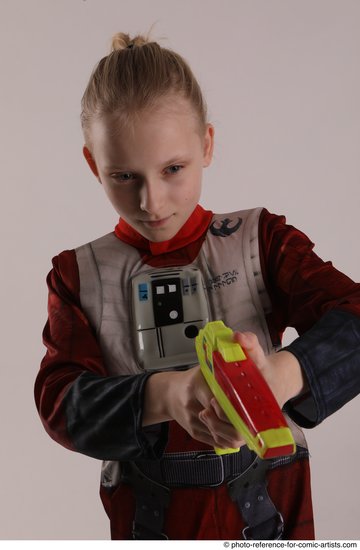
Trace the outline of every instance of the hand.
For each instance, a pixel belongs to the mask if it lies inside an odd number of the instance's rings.
[[[266,356],[255,334],[250,332],[234,332],[234,341],[239,343],[249,357],[253,360],[272,391],[281,409],[288,400],[297,396],[303,391],[305,384],[303,375],[300,364],[295,356],[291,353],[285,350],[278,353],[274,353]]]
[[[227,417],[217,401],[213,396],[210,402],[210,406],[199,413],[200,420],[206,425],[214,440],[213,446],[221,449],[230,448],[238,448],[245,444],[245,442],[242,438],[241,433],[237,432],[231,423],[229,422]],[[222,425],[218,424],[220,419],[222,421]]]
[[[156,373],[149,378],[146,385],[144,407],[143,422],[144,426],[170,420],[174,420],[179,424],[195,439],[210,446],[223,448],[232,447],[239,447],[243,442],[240,435],[228,420],[213,396],[202,374],[199,365],[186,371]]]

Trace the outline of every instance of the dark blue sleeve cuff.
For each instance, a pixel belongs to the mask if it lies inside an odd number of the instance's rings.
[[[71,386],[65,397],[66,417],[68,433],[76,450],[91,457],[103,460],[121,460],[152,459],[161,458],[167,442],[168,427],[167,423],[147,428],[142,428],[142,407],[145,384],[151,373],[110,377],[102,377],[89,373],[83,373]]]
[[[311,428],[317,425],[352,399],[360,392],[360,318],[344,310],[330,310],[312,328],[284,349],[292,353],[297,357],[308,383],[309,391],[306,395],[291,400],[286,404],[285,409],[289,416],[302,427]]]

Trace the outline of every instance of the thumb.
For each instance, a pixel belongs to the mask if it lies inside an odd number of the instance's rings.
[[[249,332],[234,332],[233,338],[235,342],[239,344],[244,350],[247,356],[256,364],[259,369],[263,368],[265,361],[265,354],[261,346],[257,337],[255,333]]]

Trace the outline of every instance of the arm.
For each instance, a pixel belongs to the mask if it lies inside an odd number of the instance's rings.
[[[272,302],[273,308],[267,319],[274,343],[278,343],[286,326],[293,326],[301,336],[283,351],[275,356],[275,361],[284,353],[291,353],[300,365],[308,391],[300,397],[287,402],[286,408],[288,413],[301,425],[308,428],[315,426],[358,394],[360,390],[360,286],[334,268],[330,262],[323,262],[313,251],[313,244],[304,234],[292,227],[286,225],[283,217],[275,216],[264,210],[260,222],[260,234],[262,266],[266,284]],[[292,371],[296,376],[296,368]]]
[[[91,327],[81,309],[79,298],[79,279],[75,255],[73,251],[67,251],[53,259],[53,268],[48,277],[49,296],[48,305],[48,320],[44,329],[43,338],[47,350],[35,383],[35,400],[42,421],[46,430],[52,438],[65,447],[99,459],[115,459],[153,458],[161,456],[167,440],[167,427],[163,424],[153,436],[152,429],[144,430],[142,424],[144,391],[149,374],[132,375],[112,377],[107,376],[100,349]]]

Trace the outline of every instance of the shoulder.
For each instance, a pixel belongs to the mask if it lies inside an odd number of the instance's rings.
[[[110,243],[119,241],[113,231],[94,240],[78,246],[73,249],[64,250],[52,258],[52,266],[53,268],[50,274],[52,273],[66,284],[71,286],[75,280],[77,286],[77,282],[79,279],[78,260],[78,256],[84,249],[91,248],[106,247]]]
[[[259,234],[259,240],[267,243],[280,244],[292,243],[296,247],[305,247],[306,249],[313,248],[314,244],[305,233],[292,225],[287,223],[287,219],[285,215],[272,213],[264,207],[257,207],[248,209],[234,211],[226,213],[214,213],[209,226],[210,233],[220,236],[235,227],[246,225],[254,231],[258,230]]]
[[[271,213],[265,208],[263,208],[259,220],[259,234],[260,242],[270,250],[272,248],[281,249],[282,253],[288,252],[291,250],[303,254],[310,251],[314,248],[314,244],[304,232],[288,223],[285,215],[280,215]]]
[[[209,230],[212,235],[224,237],[239,233],[238,229],[253,227],[257,229],[263,209],[262,207],[241,210],[225,213],[214,213],[209,226]]]
[[[253,207],[255,208],[246,209],[242,209],[234,211],[223,213],[213,213],[212,219],[225,219],[227,218],[232,219],[240,217],[241,218],[246,218],[253,215],[258,214],[260,215],[264,209],[263,207]]]
[[[59,294],[69,293],[76,296],[79,294],[80,283],[79,280],[79,274],[75,251],[74,249],[63,251],[52,258],[52,268],[47,277],[47,281],[49,290]]]
[[[90,246],[91,247],[96,247],[100,246],[105,245],[108,243],[117,242],[120,240],[115,234],[115,231],[111,231],[110,233],[107,233],[98,238],[78,246],[75,248],[75,252],[81,249],[81,248]]]
[[[136,251],[135,247],[128,243],[123,241],[116,233],[116,231],[113,231],[101,237],[75,248],[75,253],[78,263],[92,261],[96,257],[99,261],[106,260],[114,255],[131,256]]]
[[[114,231],[86,243],[79,245],[73,249],[64,250],[52,258],[52,263],[53,267],[60,276],[65,276],[70,273],[75,272],[77,268],[77,258],[79,253],[83,250],[89,248],[98,248],[105,247],[111,244],[120,242],[116,236]]]
[[[70,250],[65,250],[61,252],[52,258],[52,265],[54,270],[61,276],[62,274],[66,275],[66,273],[74,269],[74,267],[76,264],[76,258],[75,249],[68,249]]]

